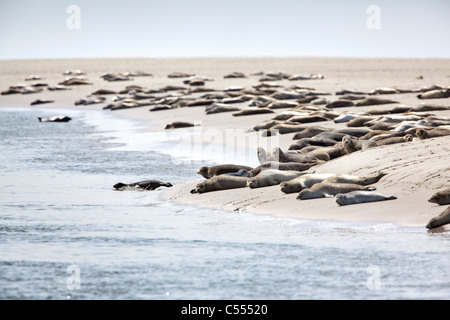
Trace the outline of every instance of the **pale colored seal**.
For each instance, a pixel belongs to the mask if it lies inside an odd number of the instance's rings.
[[[366,191],[353,191],[346,193],[342,194],[340,193],[335,196],[336,203],[340,206],[356,204],[381,201],[398,199],[394,196],[386,196],[376,192]]]
[[[272,169],[268,169],[263,171],[256,176],[248,179],[247,184],[248,188],[256,188],[270,186],[280,184],[281,182],[293,179],[304,174],[304,172],[296,171],[289,171]]]
[[[231,173],[235,173],[243,169],[249,171],[253,170],[253,168],[248,166],[243,165],[227,164],[221,164],[223,165],[209,166],[211,167],[204,166],[198,169],[197,173],[201,175],[205,178],[208,179],[213,177],[214,176]]]
[[[434,90],[428,91],[424,93],[417,95],[417,98],[422,99],[431,99],[446,98],[450,97],[450,89],[443,89],[441,90]]]
[[[449,206],[439,215],[438,216],[431,219],[426,226],[426,228],[430,229],[442,226],[447,224],[450,223],[450,206]]]
[[[305,163],[293,162],[289,162],[285,163],[274,161],[269,161],[267,162],[262,164],[250,171],[250,173],[254,176],[258,175],[261,172],[270,169],[274,169],[288,171],[298,171],[302,172],[307,170],[316,165],[316,163],[312,162]],[[305,172],[308,173],[312,173],[310,172]]]
[[[450,188],[447,188],[447,189],[437,192],[428,200],[428,202],[435,203],[441,205],[443,205],[450,204]]]
[[[127,188],[137,189],[148,190],[154,190],[157,188],[162,186],[167,187],[172,187],[172,183],[167,183],[156,180],[144,180],[146,181],[142,181],[128,184],[120,182],[114,185],[113,187],[117,190],[123,190]]]
[[[369,91],[369,95],[386,94],[394,94],[398,93],[398,90],[393,88],[377,88]]]
[[[203,193],[215,191],[246,187],[248,178],[247,177],[233,176],[223,175],[219,175],[208,179],[198,184],[195,188],[190,191],[190,193]]]
[[[362,185],[364,186],[376,183],[377,182],[383,177],[387,174],[383,172],[379,172],[377,173],[365,175],[355,175],[341,174],[332,176],[323,181],[326,183],[348,183]]]
[[[345,193],[353,191],[372,191],[377,189],[372,186],[364,186],[356,184],[350,183],[328,183],[322,182],[314,185],[310,188],[302,190],[297,197],[297,199],[304,200],[309,199],[329,197],[333,197],[339,193]]]
[[[280,183],[280,190],[286,194],[299,192],[304,189],[312,187],[313,185],[321,182],[328,178],[335,176],[335,174],[305,174],[299,177]]]

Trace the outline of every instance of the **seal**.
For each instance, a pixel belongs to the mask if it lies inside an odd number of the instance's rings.
[[[287,152],[287,153],[283,152],[279,147],[274,147],[272,151],[272,155],[275,160],[275,161],[284,162],[296,162],[303,163],[307,162],[318,163],[318,160],[322,160],[326,161],[330,159],[329,158],[328,154],[322,154],[317,154],[317,156],[312,156],[307,154],[291,153]],[[316,157],[319,156],[319,158]]]
[[[218,175],[208,179],[198,184],[195,188],[190,191],[190,193],[203,193],[215,191],[246,187],[248,178],[246,177],[234,176],[222,175]]]
[[[442,205],[450,204],[450,188],[447,188],[447,189],[437,192],[428,200],[428,202],[437,204]]]
[[[289,150],[299,150],[307,146],[313,145],[318,146],[326,147],[330,146],[334,146],[337,142],[336,141],[332,139],[312,138],[301,138],[303,139],[296,140],[294,144],[290,145]]]
[[[44,100],[38,99],[36,100],[30,103],[32,104],[29,105],[36,105],[43,104],[52,103],[55,101],[53,100]]]
[[[378,140],[376,141],[379,146],[386,145],[395,144],[400,143],[413,141],[413,137],[411,134],[407,134],[401,137],[391,137],[384,139]]]
[[[123,190],[127,188],[139,189],[146,190],[154,190],[162,186],[166,187],[170,187],[174,186],[170,183],[167,183],[156,180],[144,180],[146,181],[142,181],[128,184],[120,182],[115,184],[113,187],[117,190]]]
[[[359,101],[354,105],[359,106],[363,106],[378,105],[391,104],[400,102],[388,99],[384,99],[378,98],[369,97]]]
[[[338,100],[331,102],[326,105],[327,108],[336,108],[347,107],[351,107],[355,105],[355,104],[352,100],[338,99]]]
[[[381,201],[398,199],[394,196],[386,196],[376,192],[366,191],[352,191],[347,193],[341,194],[342,193],[336,194],[335,199],[336,203],[341,206],[364,203]]]
[[[287,194],[299,192],[304,189],[312,187],[315,184],[320,183],[326,179],[335,176],[335,174],[305,174],[291,180],[285,181],[280,183],[280,189],[282,192]]]
[[[358,138],[372,131],[372,129],[364,127],[358,127],[354,128],[345,128],[332,130],[335,132],[344,133],[351,136]]]
[[[261,108],[250,107],[242,109],[241,110],[234,113],[231,115],[236,117],[239,116],[244,116],[261,114],[272,113],[276,113],[272,110],[267,108]]]
[[[328,132],[323,132],[319,134],[314,136],[313,138],[318,139],[329,139],[334,140],[338,142],[342,141],[342,138],[347,134],[343,133],[331,131],[330,131]],[[352,137],[355,138],[357,137]]]
[[[227,104],[220,104],[219,103],[211,105],[211,107],[207,107],[205,110],[206,115],[218,113],[229,112],[239,111],[240,109],[241,108],[231,106]]]
[[[242,169],[237,172],[231,173],[227,173],[223,175],[233,176],[248,177],[246,178],[253,177],[253,176],[249,171],[245,169]]]
[[[361,127],[365,126],[366,123],[377,118],[376,116],[360,116],[348,121],[346,124],[347,127]]]
[[[376,183],[377,182],[383,177],[387,174],[383,172],[377,172],[379,173],[358,176],[356,175],[349,175],[345,174],[335,175],[328,178],[323,181],[326,183],[347,183],[356,184],[364,186]]]
[[[417,95],[417,98],[420,99],[431,99],[446,98],[450,97],[450,89],[440,89],[442,90],[437,89],[439,90],[434,90],[428,91],[424,93]]]
[[[446,128],[436,128],[429,130],[427,130],[423,128],[417,128],[415,134],[416,132],[416,136],[421,140],[437,137],[446,136],[446,135],[450,135],[450,129]]]
[[[189,122],[184,122],[179,121],[168,124],[167,124],[165,128],[166,130],[168,129],[170,129],[183,128],[196,126],[194,124]]]
[[[279,184],[284,181],[291,180],[300,176],[305,173],[298,171],[288,171],[272,169],[268,169],[263,171],[256,176],[248,179],[247,184],[248,188],[256,188],[270,186]]]
[[[220,165],[212,166],[210,167],[204,166],[198,169],[197,173],[201,175],[205,178],[208,179],[213,177],[216,176],[224,174],[235,173],[243,169],[244,169],[250,172],[254,168],[247,166],[243,165],[227,164],[224,164]]]
[[[431,219],[426,226],[426,228],[430,229],[442,226],[447,224],[450,223],[450,206],[449,206],[439,215],[438,216]]]
[[[265,163],[264,163],[250,171],[250,173],[254,176],[256,176],[261,172],[268,169],[274,169],[288,171],[298,171],[302,172],[307,170],[311,168],[313,166],[317,164],[313,163],[307,163],[289,162],[285,163],[273,161],[269,161]]]
[[[310,126],[312,127],[308,127],[304,130],[295,134],[292,139],[294,140],[298,140],[304,138],[311,138],[320,133],[325,132],[330,130],[330,128],[321,127],[315,126]]]
[[[345,193],[353,191],[372,191],[377,189],[372,186],[362,186],[357,184],[349,183],[327,183],[323,181],[323,182],[316,184],[311,187],[307,189],[302,190],[297,197],[297,199],[303,200],[328,197],[333,197],[339,193]]]
[[[268,152],[263,148],[262,147],[258,147],[257,150],[257,156],[260,163],[261,164],[265,163],[269,161],[277,161],[279,160],[275,160],[275,158]]]
[[[50,118],[45,118],[37,117],[40,123],[41,122],[68,122],[72,120],[73,119],[67,116],[55,116]]]
[[[349,122],[349,121],[354,119],[362,115],[363,114],[353,113],[344,113],[332,120],[336,123],[344,123]]]
[[[348,154],[359,150],[363,150],[363,151],[369,148],[378,146],[377,142],[376,142],[372,140],[360,140],[352,139],[350,136],[346,135],[348,136],[344,136],[342,140],[342,144],[344,151]]]

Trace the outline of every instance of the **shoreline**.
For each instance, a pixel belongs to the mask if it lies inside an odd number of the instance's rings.
[[[376,184],[377,192],[397,196],[397,200],[340,207],[330,198],[301,201],[295,199],[297,194],[283,194],[277,186],[254,189],[243,188],[200,194],[190,194],[189,190],[199,181],[203,179],[199,174],[197,181],[191,181],[165,190],[158,195],[166,200],[198,207],[268,215],[275,217],[309,220],[352,222],[387,223],[408,227],[424,227],[428,221],[442,212],[446,207],[428,203],[427,199],[435,192],[449,185],[450,177],[444,157],[449,155],[450,136],[379,147],[353,153],[312,168],[318,173],[370,174],[379,171],[386,171],[387,175]],[[179,120],[201,122],[202,144],[215,151],[220,149],[221,142],[209,143],[216,133],[228,130],[246,130],[272,116],[266,114],[243,117],[232,117],[230,113],[205,116],[204,107],[187,108],[149,112],[149,106],[115,111],[105,110],[125,119],[136,121],[140,124],[138,131],[149,135],[164,131],[165,124]],[[418,68],[406,72],[412,77],[398,74],[386,79],[386,74],[393,71],[383,69],[378,72],[369,68],[361,81],[354,72],[361,73],[357,66],[346,73],[351,74],[340,82],[332,75],[339,74],[339,70],[321,70],[320,64],[308,67],[325,75],[325,80],[310,80],[284,83],[312,86],[318,90],[333,92],[345,88],[366,90],[384,86],[393,86],[394,82],[400,87],[415,87],[434,84],[449,85],[450,59],[421,59],[423,64],[432,65],[434,71],[439,69],[439,63],[447,62],[440,74],[429,77],[425,75],[426,82],[411,78],[422,70]],[[105,104],[85,106],[74,106],[73,102],[97,89],[122,88],[127,85],[141,84],[147,87],[156,87],[165,84],[180,84],[181,79],[168,79],[160,75],[149,78],[136,78],[132,81],[108,83],[86,70],[94,85],[73,88],[70,92],[45,92],[23,96],[2,96],[0,104],[9,107],[20,106],[27,107],[24,102],[47,96],[56,100],[54,105],[41,105],[37,107],[48,109],[67,108],[79,110],[101,110]],[[249,86],[257,83],[257,77],[242,79],[219,79],[224,70],[239,71],[233,60],[248,62],[251,58],[231,58],[227,65],[215,71],[214,80],[205,85],[218,89],[233,85]],[[395,94],[387,96],[404,104],[414,106],[422,102],[450,105],[450,98],[427,101],[418,101],[414,94]],[[241,148],[243,153],[238,159],[245,165],[257,165],[256,146],[250,138]],[[276,144],[285,151],[292,142],[293,133],[276,136]],[[380,63],[388,63],[392,60],[399,60],[403,64],[413,64],[417,59],[377,59],[365,58],[373,67]],[[345,62],[343,68],[348,66],[348,58],[310,58],[316,61],[339,63]],[[64,77],[49,72],[43,81],[54,83]],[[18,82],[13,82],[11,73],[2,80],[1,90]],[[208,63],[201,59],[187,58],[201,65],[201,69],[206,70]],[[39,72],[29,71],[26,62],[20,77]],[[256,57],[254,65],[245,67],[256,71],[261,69]],[[346,127],[329,121],[320,125],[334,127]],[[213,153],[214,162],[220,164],[231,162],[223,161]],[[178,70],[169,64],[166,68],[167,73]],[[195,128],[176,129],[191,134]],[[115,66],[113,71],[122,71],[127,66]],[[376,107],[360,107],[357,111],[367,111]],[[439,115],[450,116],[450,111],[438,111]],[[350,108],[338,108],[339,112],[355,110]],[[84,64],[94,63],[89,59],[82,59]],[[272,58],[286,61],[296,58]],[[337,99],[336,95],[330,95],[329,100]],[[300,61],[297,65],[304,65],[306,61]],[[167,58],[171,61],[184,59]],[[279,109],[278,114],[288,109]],[[308,58],[299,58],[296,60],[308,60]],[[195,69],[191,64],[187,69]],[[61,63],[68,62],[62,58]],[[108,103],[111,96],[107,95]],[[382,106],[387,108],[395,105]]]

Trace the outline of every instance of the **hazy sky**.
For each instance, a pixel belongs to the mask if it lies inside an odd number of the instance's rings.
[[[263,0],[145,0],[0,0],[0,59],[94,57],[178,57],[201,56],[338,56],[361,57],[437,57],[450,58],[450,0],[349,0],[345,1]],[[80,10],[79,16],[67,13],[67,7],[76,5]],[[73,24],[79,20],[79,29],[70,29],[67,25],[68,19]],[[379,7],[379,15],[366,9],[372,5]]]

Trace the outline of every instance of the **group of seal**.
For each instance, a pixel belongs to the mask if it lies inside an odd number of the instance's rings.
[[[93,92],[90,96],[76,101],[77,105],[106,102],[105,95],[113,95],[112,100],[104,109],[111,110],[149,106],[149,111],[157,111],[196,107],[204,108],[205,114],[229,113],[235,117],[265,115],[270,118],[254,126],[251,131],[260,131],[263,136],[272,136],[278,134],[293,134],[293,143],[286,152],[276,147],[269,153],[261,149],[257,153],[260,163],[258,167],[227,165],[200,168],[199,172],[205,179],[191,193],[199,193],[243,187],[256,188],[279,184],[284,193],[298,193],[298,199],[334,196],[339,205],[395,199],[395,196],[386,196],[373,192],[375,183],[382,177],[382,173],[364,176],[337,175],[333,174],[316,176],[310,170],[316,166],[336,158],[388,145],[411,143],[415,141],[450,135],[450,118],[437,116],[431,112],[439,110],[450,110],[449,106],[423,104],[413,107],[398,105],[397,98],[389,99],[381,96],[417,93],[417,99],[441,99],[450,97],[450,89],[435,85],[416,89],[404,89],[379,87],[368,91],[342,90],[334,93],[339,99],[330,102],[331,93],[320,91],[307,86],[293,85],[288,88],[274,81],[316,80],[325,78],[320,74],[294,74],[279,71],[275,72],[260,72],[248,75],[241,72],[234,72],[223,75],[224,79],[240,79],[258,75],[258,84],[248,88],[235,85],[219,90],[207,87],[205,83],[214,80],[190,73],[178,72],[168,74],[169,78],[183,78],[181,85],[172,84],[159,88],[146,88],[136,85],[127,86],[122,90],[99,89]],[[64,90],[76,85],[91,85],[82,72],[66,72],[68,77],[50,90]],[[115,184],[114,189],[141,189],[150,190],[162,186],[168,187],[172,184],[154,180],[127,184]],[[136,77],[153,75],[145,72],[105,73],[100,77],[106,81],[127,81]],[[29,85],[12,86],[1,94],[23,94],[40,92],[47,84],[36,83]],[[165,129],[192,127],[193,122],[173,120]],[[351,113],[339,111],[349,107],[360,108],[374,105],[373,110]],[[313,123],[324,124],[329,121],[344,124],[347,128],[333,129]],[[43,80],[38,76],[30,76],[27,81]],[[52,102],[39,99],[35,104]],[[50,122],[58,122],[58,119],[41,119]]]

